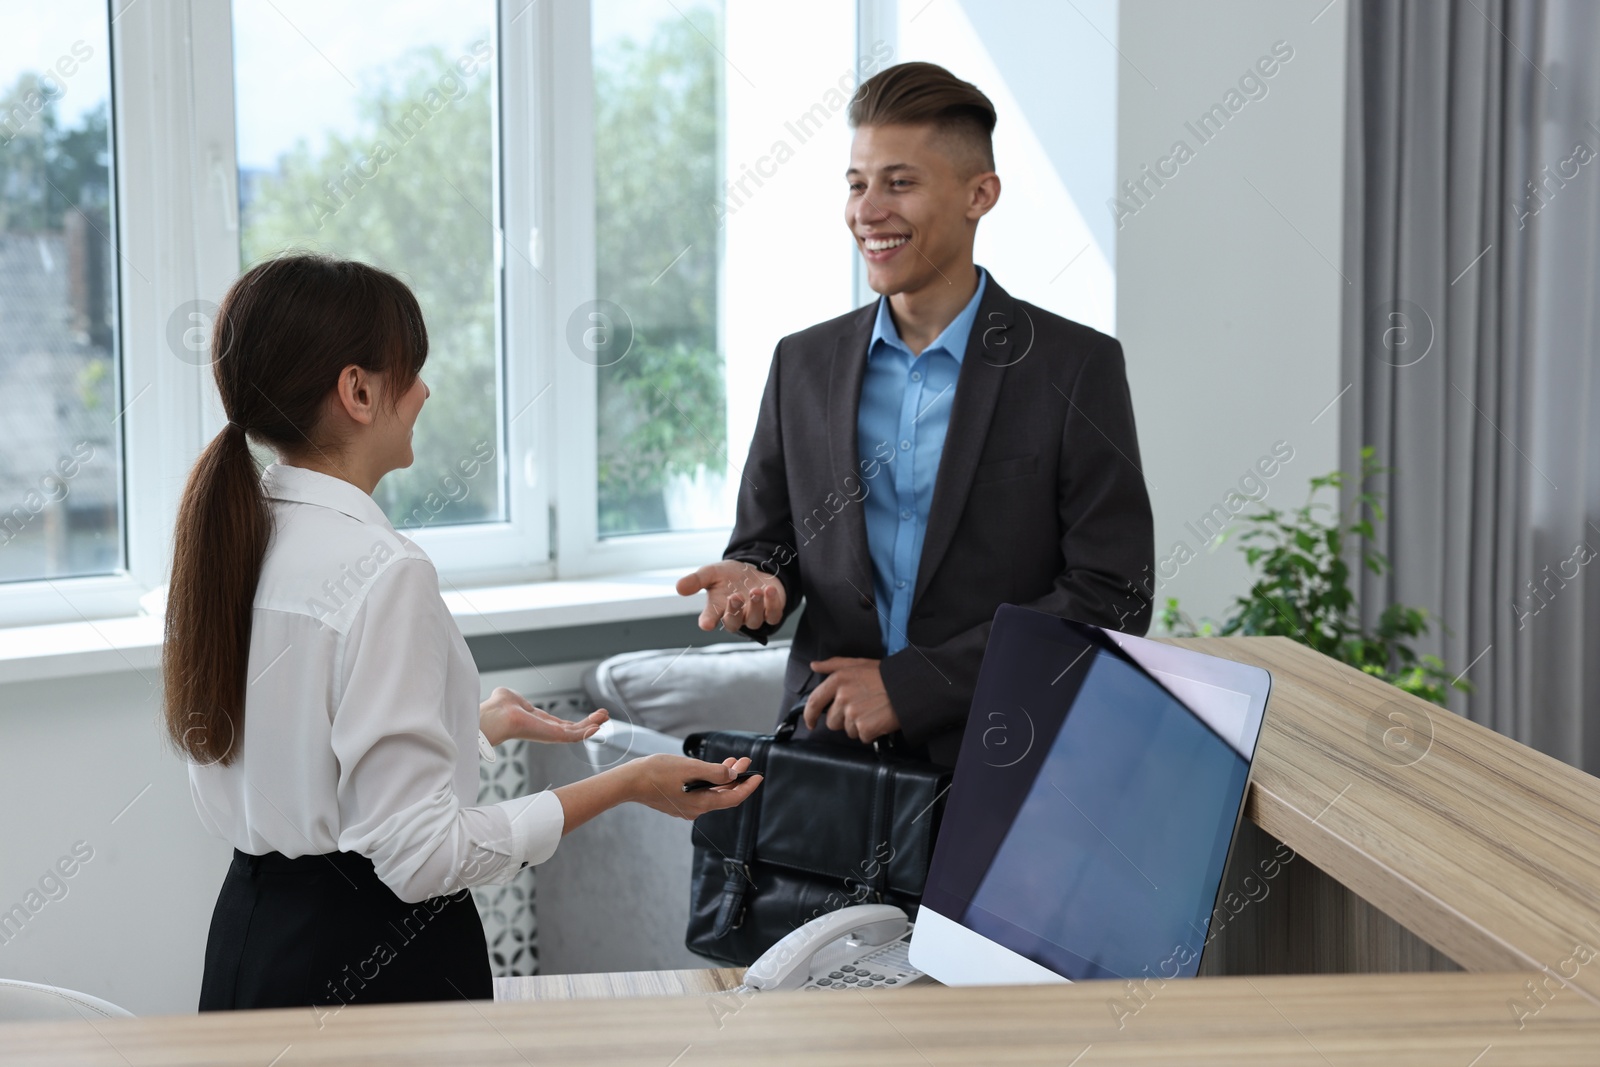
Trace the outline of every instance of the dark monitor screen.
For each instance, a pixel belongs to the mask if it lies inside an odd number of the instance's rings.
[[[999,626],[989,642],[922,905],[1069,979],[1191,976],[1196,973],[1251,768],[1248,760],[1098,629],[1022,609],[1001,608],[1028,618]]]

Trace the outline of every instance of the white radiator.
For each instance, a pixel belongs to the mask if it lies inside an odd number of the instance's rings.
[[[497,978],[539,974],[534,867],[523,870],[506,885],[475,888],[472,892],[482,920],[489,948],[493,973]],[[589,772],[582,745],[550,746],[518,741],[500,745],[496,764],[480,763],[480,804],[509,799],[575,780]],[[496,687],[505,686],[519,692],[538,707],[565,718],[580,718],[594,709],[580,688],[581,675],[593,663],[578,663],[486,673],[481,678],[481,694],[484,698]]]

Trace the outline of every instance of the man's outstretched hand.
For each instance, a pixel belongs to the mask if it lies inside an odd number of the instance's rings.
[[[751,564],[739,561],[727,560],[701,567],[675,583],[679,595],[690,596],[702,591],[706,592],[706,605],[699,617],[698,624],[703,631],[711,631],[720,623],[728,632],[736,632],[743,628],[755,629],[782,621],[786,605],[786,592],[780,580]]]

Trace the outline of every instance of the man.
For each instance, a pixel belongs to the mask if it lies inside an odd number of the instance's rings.
[[[805,599],[785,678],[785,707],[806,696],[805,725],[826,739],[870,742],[897,731],[936,762],[955,763],[993,615],[1002,602],[1142,634],[1150,623],[1153,532],[1119,343],[1093,330],[1011,297],[972,260],[977,223],[997,203],[1001,186],[992,158],[993,105],[977,88],[931,63],[892,66],[863,83],[848,112],[853,131],[845,216],[879,301],[778,342],[740,489],[736,524],[724,559],[678,581],[680,594],[707,593],[700,628],[724,627],[762,641]]]

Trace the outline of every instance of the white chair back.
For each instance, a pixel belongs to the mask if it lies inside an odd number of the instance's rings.
[[[0,1023],[11,1022],[131,1017],[132,1013],[118,1006],[91,995],[57,987],[29,982],[0,979]]]

